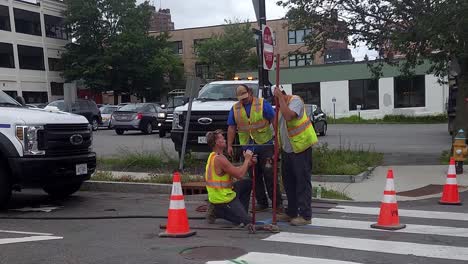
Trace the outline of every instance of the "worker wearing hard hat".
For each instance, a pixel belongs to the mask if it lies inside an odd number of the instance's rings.
[[[288,200],[288,206],[285,214],[278,215],[278,221],[288,221],[292,225],[306,225],[311,223],[312,213],[311,205],[312,191],[311,175],[312,171],[312,146],[318,142],[316,134],[312,124],[306,113],[304,103],[300,97],[295,95],[287,95],[285,91],[281,87],[272,87],[272,91],[279,104],[279,140],[281,143],[281,167],[283,183]]]
[[[234,151],[232,147],[237,131],[240,145],[250,145],[243,148],[252,150],[257,156],[258,162],[255,168],[255,194],[257,202],[256,211],[263,211],[269,208],[268,199],[265,192],[265,186],[270,200],[273,201],[273,188],[274,184],[273,175],[273,158],[274,154],[272,121],[274,120],[275,113],[270,103],[263,99],[255,97],[251,88],[244,84],[239,84],[236,89],[236,94],[239,101],[231,109],[228,119],[228,154],[232,156]],[[276,206],[278,213],[283,211],[281,194],[279,184],[276,185]]]

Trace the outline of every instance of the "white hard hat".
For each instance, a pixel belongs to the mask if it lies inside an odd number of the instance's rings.
[[[274,91],[276,87],[276,85],[272,85],[271,87],[271,91],[272,95],[274,95]],[[279,87],[280,91],[284,93],[285,92],[283,87],[281,84]]]

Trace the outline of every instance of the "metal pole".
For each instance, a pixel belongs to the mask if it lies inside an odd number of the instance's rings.
[[[335,103],[333,103],[333,114],[334,118],[333,116],[334,120],[334,123],[336,123],[336,112]]]
[[[251,167],[252,169],[252,195],[251,200],[252,198],[252,224],[255,225],[256,223],[256,211],[255,206],[256,192],[255,190],[256,186],[255,182],[256,182],[255,168],[256,168],[254,163]]]
[[[269,87],[269,78],[268,71],[264,69],[263,68],[263,34],[260,34],[259,41],[259,61],[258,65],[259,65],[258,71],[259,77],[259,88],[263,90],[263,94],[269,94],[269,93],[265,91],[266,87],[264,86],[268,85]],[[260,31],[262,31],[263,27],[263,25],[266,25],[266,13],[265,0],[259,0],[259,16],[258,23]]]
[[[273,171],[273,199],[272,204],[273,211],[272,220],[272,224],[275,225],[277,224],[276,212],[277,208],[277,199],[276,201],[277,190],[278,172],[277,174],[278,167],[279,145],[279,135],[278,131],[279,131],[278,125],[279,117],[279,103],[278,98],[275,98],[275,118],[274,122],[275,122],[274,128],[275,128],[274,152]],[[280,83],[279,75],[280,71],[279,62],[280,64],[280,56],[278,53],[276,56],[276,86],[279,87]]]
[[[187,140],[190,121],[191,116],[192,104],[194,96],[194,89],[199,89],[196,87],[199,87],[199,82],[198,78],[189,77],[187,81],[187,85],[186,89],[190,90],[189,91],[189,102],[187,112],[187,116],[185,122],[183,139],[181,153],[179,159],[179,171],[183,171],[184,165],[184,161],[185,157]]]

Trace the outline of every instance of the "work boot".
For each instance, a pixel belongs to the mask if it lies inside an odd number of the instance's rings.
[[[302,217],[303,216],[299,216],[294,218],[293,218],[290,223],[291,225],[296,226],[301,226],[311,224],[311,220],[307,220]]]
[[[291,221],[291,217],[284,213],[280,213],[275,217],[277,217],[277,221],[282,222],[289,222]]]
[[[216,220],[215,210],[215,206],[211,203],[209,203],[207,209],[206,219],[209,224],[214,224]]]

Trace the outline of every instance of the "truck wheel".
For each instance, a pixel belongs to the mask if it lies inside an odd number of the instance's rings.
[[[12,192],[12,188],[10,183],[9,180],[9,175],[6,169],[2,163],[0,161],[0,209],[2,209],[6,207],[11,197]]]
[[[117,135],[123,135],[125,131],[122,129],[116,129],[115,131]]]
[[[54,198],[59,198],[59,199],[68,197],[79,190],[82,184],[81,182],[79,183],[75,183],[63,185],[54,185],[46,186],[44,187],[44,191]]]
[[[97,131],[99,127],[99,122],[97,118],[93,118],[92,121],[91,126],[92,124],[92,129],[93,131]]]
[[[166,135],[166,131],[162,129],[159,129],[159,136],[160,138],[164,138]]]

